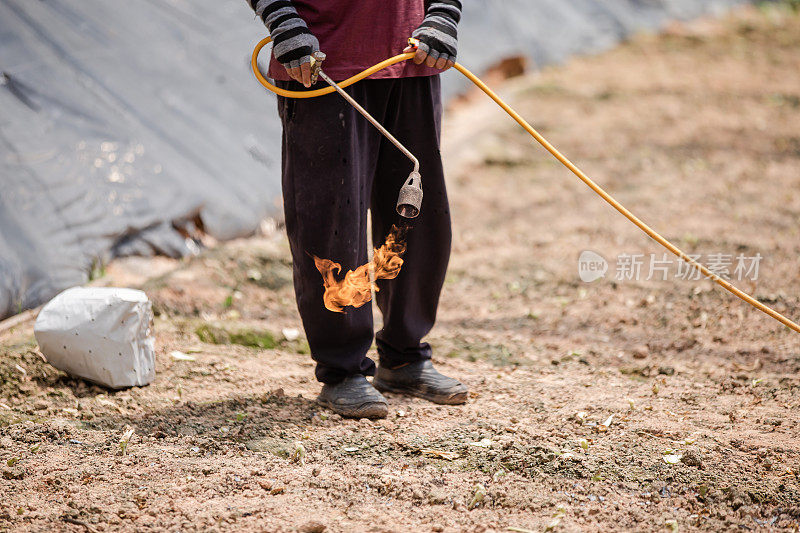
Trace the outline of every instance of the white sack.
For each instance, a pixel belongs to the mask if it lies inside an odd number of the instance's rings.
[[[49,363],[71,375],[83,378],[111,388],[120,388],[146,385],[153,381],[155,374],[154,341],[150,329],[153,314],[151,304],[144,292],[138,290],[119,288],[92,288],[76,287],[64,291],[44,306],[37,318],[34,331],[39,347]]]

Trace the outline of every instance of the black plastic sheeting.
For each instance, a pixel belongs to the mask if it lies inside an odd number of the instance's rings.
[[[93,264],[124,255],[160,253],[176,257],[194,252],[194,245],[180,229],[190,227],[199,215],[206,232],[221,240],[251,234],[264,217],[279,215],[280,132],[273,96],[262,89],[249,72],[249,52],[266,31],[242,0],[0,0],[0,319],[46,301],[62,289],[86,282]],[[477,73],[506,56],[526,55],[538,66],[560,61],[575,53],[595,52],[608,48],[635,31],[658,29],[666,20],[691,18],[709,12],[720,12],[741,0],[466,0],[461,33],[460,59]],[[464,85],[456,74],[445,76],[445,90],[451,95]]]
[[[690,20],[706,14],[720,15],[734,6],[749,3],[745,0],[463,0],[464,14],[460,27],[459,60],[477,74],[506,56],[524,56],[529,58],[533,66],[538,67],[561,62],[575,54],[597,53],[612,47],[628,36],[641,31],[656,31],[672,20]],[[451,75],[445,79],[445,90],[451,92],[469,84],[459,76]]]

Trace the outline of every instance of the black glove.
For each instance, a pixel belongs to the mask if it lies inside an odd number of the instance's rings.
[[[268,29],[273,42],[273,53],[277,61],[283,65],[291,77],[309,87],[311,80],[311,55],[320,49],[318,40],[311,32],[290,1],[284,0],[248,0],[250,5],[264,22]]]
[[[420,64],[424,61],[430,67],[435,67],[441,69],[452,66],[456,59],[457,53],[457,39],[458,25],[461,17],[462,3],[458,0],[431,0],[422,24],[412,33],[412,37],[419,41],[416,55],[414,59],[415,63]]]

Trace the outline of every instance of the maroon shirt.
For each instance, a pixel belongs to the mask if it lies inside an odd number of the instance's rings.
[[[383,60],[401,53],[408,44],[408,39],[424,18],[424,0],[292,0],[293,5],[319,41],[321,49],[327,56],[322,68],[333,80],[342,81]],[[408,61],[391,66],[374,74],[369,78],[393,78],[435,75],[438,70]],[[284,67],[271,56],[268,76],[274,79],[286,81],[291,80]]]

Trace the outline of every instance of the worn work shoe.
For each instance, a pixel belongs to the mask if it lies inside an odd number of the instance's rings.
[[[423,360],[391,369],[383,366],[378,367],[373,383],[375,388],[383,392],[394,392],[419,397],[438,404],[456,405],[465,403],[468,396],[468,389],[458,380],[445,376],[437,371],[430,360]]]
[[[349,418],[385,418],[388,413],[387,401],[367,380],[363,375],[353,375],[335,384],[324,384],[317,401],[322,405],[329,408],[339,415]]]

